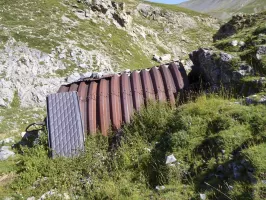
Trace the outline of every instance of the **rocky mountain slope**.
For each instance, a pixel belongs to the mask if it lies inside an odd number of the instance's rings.
[[[132,1],[128,1],[124,4],[106,1],[86,1],[72,2],[47,0],[36,3],[23,0],[19,6],[14,1],[6,1],[0,8],[4,7],[1,24],[0,83],[0,97],[5,108],[0,108],[0,199],[115,199],[218,199],[261,200],[266,198],[266,125],[266,37],[266,12],[249,15],[237,15],[215,31],[216,24],[212,18],[176,7]],[[109,73],[117,70],[132,69],[166,62],[170,59],[179,59],[186,58],[186,54],[192,62],[189,78],[190,85],[189,90],[184,92],[186,97],[177,108],[158,102],[153,102],[134,116],[132,123],[124,127],[119,133],[113,132],[109,138],[98,135],[86,135],[86,151],[74,158],[49,158],[47,130],[21,132],[29,123],[44,119],[45,111],[35,105],[43,105],[45,94],[56,91],[60,83],[73,80],[94,71]],[[21,12],[26,7],[30,8],[28,12]],[[11,2],[15,10],[6,3]],[[194,50],[187,55],[185,51]],[[49,27],[49,31],[42,27]]]
[[[117,2],[109,0],[48,0],[36,1],[28,0],[10,1],[2,0],[0,4],[0,93],[0,106],[9,107],[17,94],[21,106],[26,107],[39,105],[43,107],[46,94],[55,92],[61,84],[65,82],[67,77],[71,76],[67,81],[72,81],[88,74],[83,73],[98,71],[105,73],[111,73],[127,69],[147,68],[156,65],[157,61],[164,62],[181,59],[187,57],[187,53],[199,46],[210,44],[212,35],[218,27],[216,20],[207,16],[175,6],[170,6],[137,1],[125,1]]]
[[[266,10],[265,0],[189,0],[189,1],[179,4],[179,6],[193,10],[209,14],[220,19],[227,19],[238,13],[257,13]]]

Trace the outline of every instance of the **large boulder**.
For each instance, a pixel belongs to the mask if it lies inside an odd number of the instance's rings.
[[[253,74],[253,70],[251,66],[241,63],[235,63],[234,57],[228,53],[216,51],[209,49],[201,48],[195,51],[194,51],[189,55],[194,65],[192,68],[191,75],[189,75],[194,77],[199,76],[203,77],[204,82],[208,82],[213,85],[228,84],[232,82],[238,82],[242,77]]]
[[[210,49],[205,49],[201,48],[195,51],[194,51],[189,55],[194,65],[194,66],[191,71],[197,71],[205,76],[205,81],[207,81],[211,83],[211,84],[228,83],[230,82],[232,78],[232,74],[230,62],[232,60],[233,56],[230,55],[222,52],[218,53]]]

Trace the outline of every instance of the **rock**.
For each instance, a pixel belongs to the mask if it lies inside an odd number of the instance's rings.
[[[159,56],[155,54],[155,56],[154,54],[152,59],[157,62],[160,62],[161,61]]]
[[[32,197],[28,197],[27,200],[35,200],[36,199],[33,195]]]
[[[12,156],[16,155],[15,154],[14,152],[9,150],[10,147],[8,146],[2,146],[0,150],[0,160],[5,160]]]
[[[265,104],[266,102],[266,95],[264,96],[262,96],[258,102],[259,103]]]
[[[20,42],[16,42],[14,39],[10,38],[6,43],[2,49],[0,49],[0,63],[5,63],[0,65],[0,71],[5,73],[5,78],[0,79],[0,105],[5,106],[9,106],[13,99],[16,92],[17,92],[20,104],[20,106],[24,107],[38,105],[44,105],[46,101],[46,95],[54,92],[59,88],[57,87],[63,83],[63,78],[51,77],[46,76],[49,74],[53,74],[56,70],[61,69],[65,69],[64,63],[62,61],[58,60],[39,50],[28,47],[27,44]]]
[[[66,200],[70,199],[70,197],[67,193],[63,193],[63,195],[57,192],[57,191],[53,189],[43,194],[39,199],[39,200],[43,200],[48,198],[51,199],[53,197],[55,197]]]
[[[237,40],[233,40],[231,43],[232,46],[237,46],[238,45],[238,41]]]
[[[252,74],[253,72],[253,68],[249,65],[242,64],[239,69],[242,70],[246,71],[245,72],[245,73]]]
[[[206,194],[201,194],[200,192],[200,199],[202,200],[206,200]]]
[[[256,95],[253,95],[246,97],[246,102],[248,105],[253,104],[266,104],[266,95],[259,95],[261,96]]]
[[[245,46],[245,42],[244,41],[240,41],[239,44],[240,47],[244,47]]]
[[[160,57],[161,62],[162,61],[170,61],[171,59],[171,54],[166,54]]]
[[[239,170],[239,166],[235,163],[232,164],[234,178],[237,179],[239,179],[241,174],[240,174]]]
[[[165,186],[156,186],[155,189],[158,191],[166,189],[165,188]]]
[[[82,79],[83,78],[90,78],[92,76],[92,72],[88,72],[84,73],[80,75]]]
[[[228,62],[232,60],[233,56],[227,53],[222,52],[221,51],[220,56],[221,61],[226,62]]]
[[[74,73],[68,77],[66,81],[69,83],[71,83],[79,80],[81,77],[79,73],[76,72]]]
[[[81,64],[80,63],[79,67],[84,69],[89,68],[85,63]]]
[[[257,60],[261,60],[262,58],[263,57],[259,54],[256,54],[256,58]]]
[[[2,78],[2,79],[0,78],[0,107],[5,107],[9,106],[9,104],[13,101],[15,89],[14,86],[10,80],[7,80]]]
[[[229,184],[228,188],[230,191],[233,190],[234,187],[230,185]]]
[[[265,55],[266,53],[266,46],[259,46],[257,50],[257,54],[260,55]]]
[[[145,147],[144,149],[148,152],[151,152],[151,149]]]
[[[234,81],[238,81],[243,77],[246,75],[246,71],[244,70],[241,70],[237,71],[233,71],[232,76],[232,80]]]
[[[194,65],[192,68],[192,70],[189,75],[195,78],[200,76],[202,79],[203,83],[209,83],[213,85],[227,84],[231,82],[233,74],[232,68],[230,63],[233,57],[232,55],[222,52],[217,52],[211,49],[205,49],[201,48],[189,54],[190,58],[192,61]],[[194,80],[191,80],[192,82],[197,80],[198,79]]]
[[[167,156],[166,160],[166,164],[170,164],[176,162],[177,160],[173,154],[172,154],[168,156]]]
[[[217,168],[217,172],[223,172],[224,170],[223,166],[221,165],[220,164]]]
[[[14,143],[15,141],[14,142],[14,137],[9,137],[11,138],[7,138],[0,141],[0,145],[3,144]]]
[[[132,71],[129,69],[124,70],[125,73],[130,73]]]
[[[98,74],[97,72],[96,78],[101,78],[103,75],[103,73],[99,72]]]

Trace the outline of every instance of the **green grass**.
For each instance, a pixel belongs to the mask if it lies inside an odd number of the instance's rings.
[[[173,109],[164,104],[151,103],[148,108],[136,114],[132,123],[123,129],[123,136],[119,143],[114,142],[115,137],[89,136],[86,141],[86,151],[76,158],[60,158],[52,159],[48,158],[47,137],[43,134],[40,144],[30,148],[20,148],[24,153],[16,157],[16,165],[14,169],[17,177],[13,182],[0,187],[0,191],[9,191],[4,194],[18,198],[18,193],[25,198],[31,196],[39,197],[48,190],[55,189],[61,194],[68,193],[72,198],[87,199],[199,199],[199,193],[205,193],[209,199],[225,198],[224,194],[233,199],[261,199],[265,187],[261,182],[266,169],[265,157],[264,153],[266,131],[265,127],[266,121],[266,111],[264,105],[249,106],[233,103],[237,100],[227,100],[217,96],[203,96],[194,101]],[[165,164],[166,156],[173,154],[178,160],[172,167]],[[240,178],[235,178],[231,165],[239,165]],[[258,179],[257,184],[252,184],[248,174],[248,169]],[[158,191],[154,188],[159,185],[166,186],[164,190]],[[254,189],[256,198],[250,195]],[[222,165],[222,171],[216,171]],[[228,190],[229,184],[233,189]]]
[[[11,136],[15,136],[19,138],[20,137],[20,133],[25,131],[25,128],[31,123],[42,121],[44,118],[45,113],[45,109],[43,108],[23,108],[14,107],[10,108],[0,108],[0,111],[1,115],[5,118],[1,121],[0,126],[0,140]],[[14,104],[14,101],[11,103]]]

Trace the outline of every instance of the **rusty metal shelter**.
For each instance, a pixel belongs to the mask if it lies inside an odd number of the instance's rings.
[[[52,94],[47,97],[48,128],[49,138],[53,138],[53,142],[49,140],[50,147],[56,151],[60,155],[72,155],[71,149],[83,149],[84,133],[95,134],[98,129],[104,136],[108,136],[108,130],[111,128],[117,131],[124,124],[130,123],[134,111],[139,111],[142,106],[147,105],[149,100],[156,100],[164,102],[168,101],[173,106],[175,106],[175,101],[180,92],[188,86],[188,79],[184,68],[181,63],[173,63],[168,64],[132,72],[133,73],[124,73],[107,76],[98,79],[86,78],[68,85],[62,85],[59,89],[57,94]],[[66,148],[65,153],[59,149]]]

